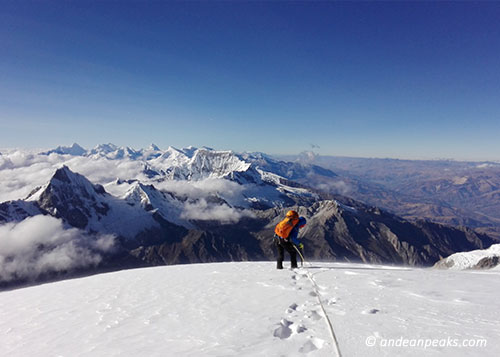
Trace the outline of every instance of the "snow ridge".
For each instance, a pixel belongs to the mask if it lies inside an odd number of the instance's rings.
[[[481,261],[491,260],[497,262],[497,264],[491,264],[485,266],[491,269],[492,265],[498,265],[498,259],[499,261],[500,255],[500,244],[492,244],[488,249],[469,251],[471,252],[462,252],[453,254],[446,258],[441,260],[436,263],[435,267],[440,268],[446,268],[459,270],[483,268],[480,264]]]

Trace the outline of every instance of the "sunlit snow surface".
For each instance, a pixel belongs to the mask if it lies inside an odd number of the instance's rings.
[[[336,356],[334,346],[317,298],[317,292],[333,325],[343,356],[500,356],[500,271],[480,272],[449,271],[335,263],[314,263],[302,269],[277,271],[273,262],[257,263],[226,263],[172,266],[122,271],[8,291],[0,292],[0,356],[317,356]],[[436,340],[435,347],[387,347],[390,339],[414,343],[418,339]],[[444,340],[486,340],[486,347],[439,347]],[[308,274],[316,281],[316,292]],[[367,341],[375,344],[374,348],[366,345]]]

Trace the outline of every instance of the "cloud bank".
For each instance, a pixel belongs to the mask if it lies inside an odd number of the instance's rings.
[[[111,235],[90,235],[75,228],[65,229],[61,220],[48,216],[39,215],[30,217],[18,223],[9,223],[0,225],[0,282],[8,282],[13,280],[22,279],[34,280],[44,274],[57,272],[68,271],[79,268],[95,266],[101,262],[103,254],[114,251],[115,247],[115,237]]]
[[[315,189],[316,188],[322,191],[336,194],[340,194],[345,196],[349,195],[352,191],[352,189],[350,185],[344,181],[340,180],[341,181],[335,181],[326,183],[322,183],[315,185]]]
[[[213,178],[196,181],[164,181],[160,183],[153,183],[157,189],[173,193],[177,196],[195,199],[200,198],[206,198],[210,196],[220,196],[227,200],[232,201],[239,198],[246,189],[246,187],[235,182],[224,179],[211,179]]]
[[[224,179],[206,179],[198,181],[166,181],[154,184],[159,190],[166,191],[174,194],[175,196],[187,199],[183,204],[180,218],[190,220],[215,220],[224,223],[235,223],[244,217],[253,217],[253,213],[249,210],[232,207],[244,207],[249,204],[244,199],[244,193],[249,187]],[[221,199],[228,203],[221,202]]]
[[[186,202],[182,213],[181,218],[192,220],[214,220],[223,223],[235,223],[244,217],[253,217],[253,214],[247,210],[241,210],[233,208],[225,204],[218,204],[210,203],[205,199],[200,199],[195,202]]]
[[[0,202],[26,198],[31,191],[37,186],[41,186],[48,182],[56,170],[63,165],[67,166],[73,171],[81,174],[88,178],[91,182],[103,185],[118,178],[127,179],[133,178],[141,180],[148,180],[143,173],[144,163],[140,161],[136,161],[128,159],[114,160],[110,160],[104,157],[86,157],[54,154],[46,155],[40,155],[22,150],[10,150],[3,152],[0,156],[0,197]]]

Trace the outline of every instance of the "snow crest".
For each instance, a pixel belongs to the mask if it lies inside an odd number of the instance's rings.
[[[498,260],[500,259],[500,244],[494,244],[487,249],[481,250],[476,250],[468,252],[455,253],[444,259],[438,262],[435,266],[439,268],[446,268],[460,270],[468,269],[483,268],[480,263],[481,261],[490,260],[495,260],[497,264],[486,264],[485,268],[490,268],[494,265],[498,266]]]

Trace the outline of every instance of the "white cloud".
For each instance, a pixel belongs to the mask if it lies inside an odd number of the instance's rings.
[[[13,163],[6,157],[0,153],[0,170],[9,169],[13,167]]]
[[[64,161],[62,157],[36,155],[32,153],[18,150],[13,150],[3,153],[0,157],[0,181],[3,185],[0,185],[0,202],[9,200],[22,199],[26,197],[36,186],[40,186],[46,183],[54,173],[55,169],[61,165]]]
[[[318,155],[315,153],[311,151],[302,151],[298,156],[297,161],[304,164],[314,164]],[[320,147],[318,146],[317,146],[318,148]]]
[[[72,170],[85,176],[94,183],[105,184],[118,178],[125,179],[136,179],[145,180],[147,179],[142,172],[144,167],[142,162],[125,159],[121,160],[110,160],[102,157],[98,158],[94,157],[76,157],[68,155],[60,155],[56,154],[46,155],[40,155],[26,151],[20,150],[12,150],[1,153],[0,157],[0,183],[0,202],[19,199],[24,199],[35,187],[44,185],[48,182],[56,170],[63,165],[67,165]]]
[[[350,185],[343,181],[337,181],[335,182],[322,183],[317,185],[316,184],[316,188],[323,191],[327,192],[340,194],[345,196],[350,194],[352,190]]]
[[[115,247],[115,237],[111,235],[89,235],[75,228],[65,229],[61,221],[53,217],[40,215],[30,217],[18,223],[8,223],[0,226],[0,281],[9,281],[22,278],[35,279],[42,274],[52,272],[94,266],[101,262],[103,253],[112,251]]]
[[[159,184],[155,183],[155,187],[161,190],[168,191],[179,197],[187,198],[183,206],[181,216],[182,219],[196,220],[214,220],[226,223],[236,223],[243,217],[250,217],[254,215],[250,211],[231,207],[234,206],[244,207],[249,204],[244,200],[244,193],[249,187],[224,179],[207,179],[198,181],[165,181]],[[230,204],[222,204],[219,202],[212,202],[210,198],[220,198]]]
[[[142,181],[148,180],[143,173],[144,165],[143,161],[136,161],[128,159],[112,160],[102,157],[97,158],[93,157],[73,157],[65,163],[70,169],[83,175],[89,179],[92,183],[98,183],[103,185],[118,178],[123,179],[138,179]]]
[[[235,182],[224,179],[204,179],[206,180],[194,181],[166,181],[154,184],[157,189],[167,191],[179,196],[196,199],[201,198],[205,198],[217,195],[227,200],[229,200],[240,197],[246,189],[246,187]]]
[[[244,217],[250,217],[254,215],[248,210],[241,210],[233,208],[225,204],[216,204],[210,203],[205,199],[200,199],[195,202],[186,202],[184,208],[181,218],[193,220],[213,220],[225,223],[235,223]]]

